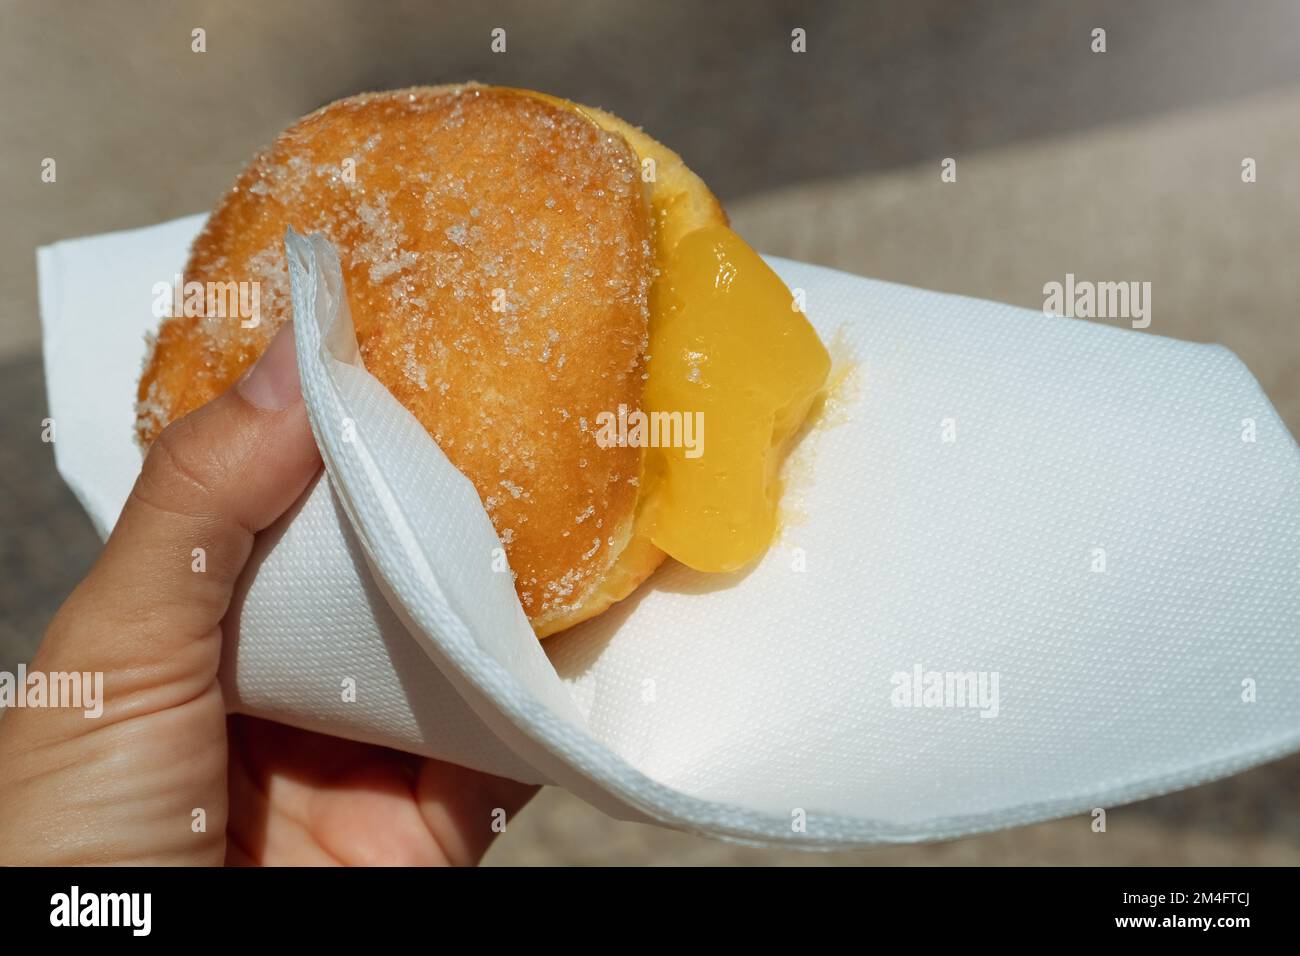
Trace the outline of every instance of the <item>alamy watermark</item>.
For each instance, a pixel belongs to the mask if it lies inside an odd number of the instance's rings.
[[[103,672],[57,672],[28,671],[26,664],[19,664],[16,673],[0,670],[0,710],[30,708],[58,708],[81,709],[86,718],[99,718],[103,712]]]
[[[596,415],[596,441],[601,448],[622,447],[647,447],[652,448],[669,447],[685,449],[685,458],[692,459],[699,458],[704,452],[704,412],[656,411],[647,413],[636,409],[629,411],[627,404],[619,404],[617,412],[603,411]]]
[[[1043,314],[1062,316],[1069,318],[1128,319],[1133,329],[1145,329],[1151,325],[1151,281],[1094,282],[1087,280],[1076,280],[1074,273],[1067,273],[1064,282],[1050,281],[1043,286],[1044,301]]]
[[[83,891],[74,883],[68,892],[54,893],[50,899],[51,910],[49,920],[51,926],[59,928],[94,927],[116,927],[129,928],[134,936],[148,936],[151,932],[152,893],[148,892],[101,892]]]
[[[250,329],[260,326],[260,283],[256,281],[184,281],[183,275],[175,274],[173,283],[163,282],[155,283],[152,288],[154,317],[159,319],[178,316],[208,318],[238,318],[242,328]]]
[[[1000,709],[999,686],[1000,674],[996,671],[927,671],[918,661],[910,671],[897,671],[891,677],[892,690],[889,698],[893,706],[903,708],[967,708],[979,710],[982,718],[997,717]]]

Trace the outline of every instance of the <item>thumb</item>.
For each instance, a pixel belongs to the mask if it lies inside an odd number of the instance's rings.
[[[64,660],[77,671],[103,671],[106,676],[106,696],[117,703],[105,720],[166,708],[193,698],[215,680],[220,654],[220,626],[257,533],[271,524],[294,503],[321,466],[300,391],[292,325],[281,328],[255,366],[226,394],[168,426],[149,450],[139,477],[98,562],[57,615],[37,658],[52,671]]]

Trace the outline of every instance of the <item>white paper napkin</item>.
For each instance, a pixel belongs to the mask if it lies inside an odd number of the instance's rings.
[[[733,839],[824,847],[944,838],[1105,807],[1213,779],[1300,748],[1300,460],[1295,443],[1251,375],[1230,352],[769,259],[790,287],[803,288],[813,324],[857,358],[857,382],[827,424],[807,436],[791,467],[787,528],[764,560],[746,574],[717,578],[668,563],[630,599],[590,623],[538,645],[504,575],[491,569],[495,536],[472,488],[410,415],[359,365],[335,257],[326,243],[299,238],[290,247],[300,368],[314,431],[329,470],[273,534],[264,536],[241,598],[240,634],[228,635],[223,676],[233,709],[568,788],[610,814]],[[38,251],[46,365],[59,468],[102,533],[112,526],[139,468],[131,405],[151,317],[152,285],[179,273],[201,216],[146,229],[60,243]],[[968,675],[980,698],[965,702],[919,691],[944,675]]]

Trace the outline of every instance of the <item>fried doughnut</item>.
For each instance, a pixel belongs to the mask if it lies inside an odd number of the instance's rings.
[[[260,325],[249,329],[233,318],[176,315],[163,321],[138,386],[136,429],[144,448],[171,422],[223,392],[256,360],[291,310],[283,237],[287,228],[324,235],[337,247],[364,365],[422,424],[457,468],[472,481],[508,555],[520,604],[540,637],[573,625],[630,593],[664,558],[662,551],[632,535],[642,460],[638,447],[596,447],[590,425],[601,411],[640,404],[645,382],[651,287],[665,247],[698,225],[727,222],[716,199],[672,152],[611,115],[526,91],[466,85],[360,95],[330,104],[299,121],[252,161],[219,204],[192,247],[185,282],[258,282]],[[643,183],[642,160],[658,164],[654,184]]]

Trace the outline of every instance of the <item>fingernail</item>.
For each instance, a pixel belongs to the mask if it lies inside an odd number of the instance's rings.
[[[281,410],[297,401],[301,394],[292,322],[286,322],[275,335],[264,353],[240,381],[237,386],[239,393],[254,406],[266,410]]]

